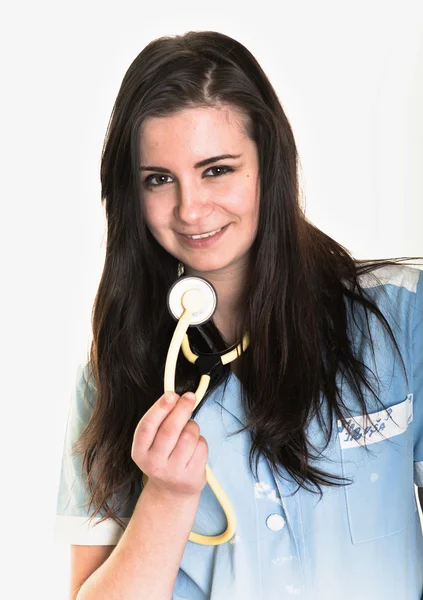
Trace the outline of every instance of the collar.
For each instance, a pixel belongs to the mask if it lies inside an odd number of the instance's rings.
[[[246,417],[244,409],[241,403],[241,383],[237,376],[231,371],[227,383],[225,391],[224,388],[225,384],[223,383],[213,391],[212,396],[213,401],[220,405],[225,410],[231,414],[244,426],[246,426]]]

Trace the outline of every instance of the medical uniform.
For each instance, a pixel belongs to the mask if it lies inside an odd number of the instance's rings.
[[[354,483],[346,487],[323,487],[323,498],[298,487],[282,468],[285,478],[277,476],[263,457],[258,464],[258,481],[252,476],[248,462],[250,439],[248,431],[228,437],[247,422],[240,400],[240,382],[233,373],[223,394],[223,384],[212,393],[195,417],[209,446],[208,464],[230,499],[237,518],[236,534],[229,542],[214,547],[187,542],[174,589],[173,600],[290,600],[297,598],[312,600],[374,600],[418,600],[423,597],[423,541],[414,485],[423,486],[423,271],[414,267],[399,265],[376,270],[381,285],[364,275],[360,281],[379,306],[392,328],[405,362],[409,381],[407,386],[400,360],[379,321],[373,315],[368,318],[376,350],[374,357],[363,334],[365,323],[364,311],[357,309],[354,321],[349,314],[349,321],[355,332],[353,343],[362,360],[376,375],[381,388],[375,389],[389,411],[382,411],[366,389],[365,393],[374,427],[363,419],[353,393],[345,381],[338,380],[344,401],[357,417],[345,428],[335,421],[331,441],[317,464],[323,471],[352,478]],[[56,533],[58,538],[72,544],[117,544],[122,531],[112,520],[89,527],[85,510],[79,507],[86,499],[80,457],[70,457],[70,449],[88,422],[96,392],[92,382],[84,399],[87,365],[80,365],[68,421],[58,497]],[[226,517],[210,488],[207,484],[202,491],[193,531],[209,535],[219,534],[226,529]],[[314,445],[323,446],[323,434],[313,420],[307,432]],[[128,522],[137,497],[122,517]],[[368,452],[362,445],[365,436]]]

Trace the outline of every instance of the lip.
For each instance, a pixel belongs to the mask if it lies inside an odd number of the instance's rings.
[[[230,224],[228,224],[222,228],[220,232],[212,236],[203,239],[199,239],[195,240],[187,237],[183,234],[177,233],[179,239],[181,240],[182,244],[190,248],[208,248],[217,243],[218,240],[224,235]]]

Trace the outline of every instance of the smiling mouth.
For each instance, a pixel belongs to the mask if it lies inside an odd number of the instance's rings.
[[[189,238],[192,239],[204,239],[208,237],[210,237],[221,231],[224,228],[222,227],[220,228],[206,233],[200,234],[189,235],[187,234],[183,234],[184,236]]]

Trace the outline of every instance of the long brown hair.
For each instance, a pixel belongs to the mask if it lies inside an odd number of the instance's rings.
[[[142,473],[131,457],[132,436],[141,417],[163,393],[164,364],[175,324],[167,309],[166,294],[177,276],[178,260],[158,244],[147,228],[142,209],[142,191],[138,172],[140,127],[146,117],[168,115],[192,106],[233,106],[244,118],[246,133],[257,144],[260,175],[260,210],[257,236],[251,248],[251,270],[244,301],[238,339],[249,330],[251,345],[239,360],[242,389],[241,400],[246,412],[247,426],[251,434],[250,469],[255,456],[255,477],[260,452],[280,476],[280,464],[301,487],[322,493],[321,486],[342,484],[346,482],[322,471],[312,462],[317,452],[305,435],[309,416],[316,415],[329,443],[333,423],[324,421],[319,394],[324,393],[331,413],[343,421],[346,410],[335,381],[338,370],[348,379],[364,413],[366,406],[363,385],[379,399],[366,373],[368,369],[353,352],[346,317],[355,305],[374,313],[388,331],[396,350],[400,352],[388,321],[360,284],[360,277],[379,267],[417,258],[355,261],[348,250],[308,221],[300,206],[297,148],[289,121],[273,88],[254,56],[239,42],[218,32],[204,31],[158,38],[147,45],[131,64],[124,77],[114,105],[104,145],[101,166],[101,185],[107,220],[107,244],[104,268],[93,308],[92,320],[93,338],[88,362],[96,394],[92,415],[76,449],[82,453],[90,495],[90,507],[104,518],[113,518],[140,487]],[[200,351],[220,351],[226,346],[212,320],[200,328],[190,328],[191,341]],[[176,372],[176,391],[180,394],[196,388],[198,380],[194,367],[181,355]],[[196,413],[216,386],[228,381],[228,366],[213,373],[208,391]]]

